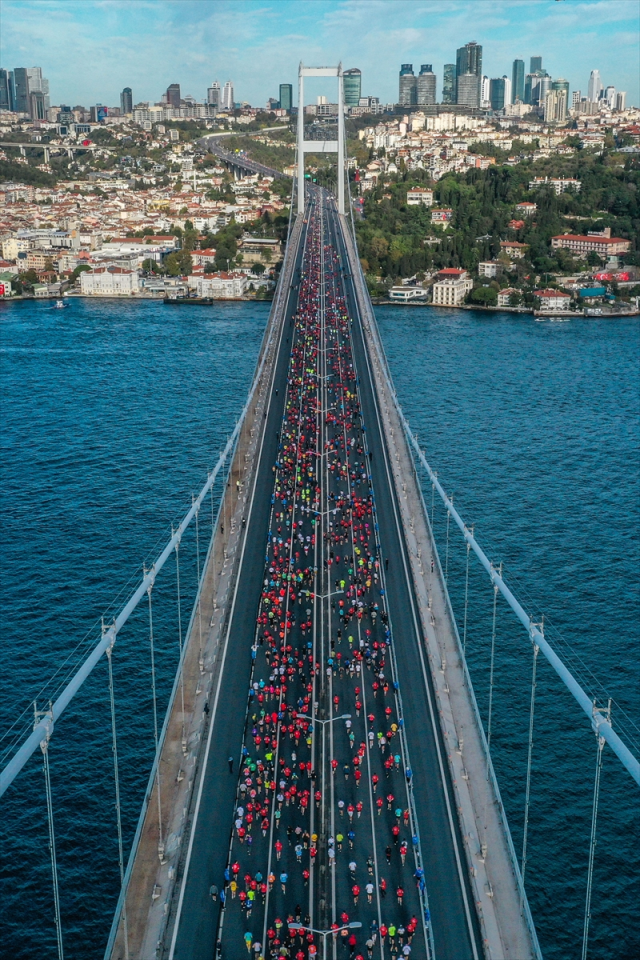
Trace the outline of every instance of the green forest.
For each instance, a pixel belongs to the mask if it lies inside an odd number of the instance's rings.
[[[487,170],[472,169],[464,173],[448,173],[433,185],[434,206],[450,207],[454,213],[448,229],[431,224],[431,207],[406,205],[408,188],[430,182],[427,172],[400,170],[365,194],[363,218],[355,224],[361,260],[373,290],[381,279],[391,280],[445,267],[459,267],[472,271],[480,261],[498,259],[501,240],[517,240],[528,245],[528,258],[517,263],[518,280],[532,269],[538,273],[568,273],[583,267],[585,262],[574,262],[567,250],[551,250],[550,237],[565,232],[585,232],[610,227],[612,235],[631,239],[632,251],[625,260],[637,264],[640,226],[640,164],[630,158],[622,164],[616,158],[579,153],[573,158],[549,158],[541,162],[491,166]],[[582,184],[581,192],[556,195],[550,186],[529,191],[529,180],[546,175],[578,178]],[[514,206],[524,199],[537,203],[537,212],[518,230],[507,226],[512,219],[519,219]]]

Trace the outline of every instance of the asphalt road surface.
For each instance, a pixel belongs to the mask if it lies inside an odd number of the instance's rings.
[[[291,290],[255,488],[248,503],[246,546],[241,563],[220,685],[212,709],[212,726],[172,957],[176,960],[251,958],[430,957],[466,960],[483,956],[441,735],[434,717],[434,695],[428,670],[363,335],[333,200],[315,189],[297,256],[298,281]]]

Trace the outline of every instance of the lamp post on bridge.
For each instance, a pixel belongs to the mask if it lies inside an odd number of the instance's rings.
[[[289,930],[306,931],[319,935],[323,938],[323,957],[326,960],[326,947],[327,937],[332,934],[336,935],[342,931],[348,929],[360,929],[362,926],[362,922],[354,921],[336,928],[322,931],[317,929],[294,922],[288,924]]]

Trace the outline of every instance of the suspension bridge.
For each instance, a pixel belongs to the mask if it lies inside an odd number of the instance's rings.
[[[105,670],[113,762],[113,830],[117,838],[119,894],[109,938],[95,950],[107,960],[214,958],[256,957],[337,957],[346,944],[352,957],[535,958],[542,956],[526,888],[536,717],[537,670],[542,656],[576,702],[575,718],[594,745],[591,832],[584,885],[584,923],[576,956],[588,957],[602,759],[606,748],[639,785],[639,762],[616,731],[610,703],[592,700],[547,637],[543,621],[533,620],[500,566],[492,563],[432,468],[398,401],[358,257],[346,169],[341,67],[300,67],[298,103],[303,104],[305,77],[334,77],[338,83],[338,136],[326,149],[337,154],[336,196],[305,182],[304,152],[318,152],[318,141],[305,140],[304,111],[298,113],[297,169],[286,255],[246,404],[217,462],[179,524],[116,614],[105,619],[91,652],[66,680],[54,701],[34,703],[33,728],[16,746],[1,774],[0,792],[19,789],[21,771],[37,756],[42,762],[51,870],[51,915],[59,958],[77,955],[66,931],[56,843],[56,798],[51,782],[52,747],[65,733],[65,712],[94,671]],[[500,597],[512,615],[531,660],[522,846],[515,850],[492,760],[496,622]],[[152,713],[153,761],[133,843],[127,849],[123,828],[117,701],[119,645],[131,618],[147,618]],[[467,662],[470,563],[476,558],[492,595],[488,715],[481,718]],[[159,591],[168,591],[174,601],[178,665],[166,712],[162,717],[156,689],[157,651],[154,615]],[[195,535],[197,591],[187,627],[183,629],[180,552],[189,534]],[[451,539],[459,533],[465,557],[464,611],[459,625],[449,600]],[[438,501],[446,516],[443,539],[436,545],[434,520]]]

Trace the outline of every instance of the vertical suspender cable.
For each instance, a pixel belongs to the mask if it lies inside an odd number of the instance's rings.
[[[593,799],[591,833],[590,838],[589,857],[585,906],[582,952],[582,960],[586,960],[588,952],[588,939],[591,916],[591,900],[594,862],[597,839],[597,821],[599,801],[600,781],[605,740],[596,734],[597,740],[596,768]],[[604,712],[610,721],[611,700],[607,709],[603,711],[596,709],[594,700],[594,717],[597,712]]]
[[[464,615],[463,628],[463,655],[466,659],[467,622],[468,620],[468,597],[469,575],[470,544],[467,540],[466,547],[466,564],[465,587]],[[473,526],[471,529],[473,536]]]
[[[198,605],[198,618],[199,640],[199,665],[202,673],[204,664],[203,657],[202,634],[201,596],[200,585],[200,558],[199,535],[199,510],[196,510],[195,517],[196,545],[197,575]]]
[[[434,525],[434,520],[435,498],[435,483],[436,482],[432,481],[432,490],[431,513],[431,526],[433,531]],[[434,471],[434,476],[438,477],[437,476],[437,472]]]
[[[37,707],[34,703],[34,717],[36,726],[42,716],[48,716],[52,722],[44,739],[40,744],[43,755],[43,768],[45,779],[46,796],[48,820],[49,842],[52,870],[52,881],[54,901],[54,915],[56,930],[58,956],[59,960],[64,960],[64,955],[62,935],[59,892],[54,824],[48,749],[50,737],[53,727],[53,718],[51,704],[49,711],[43,712],[37,711]]]
[[[149,628],[152,687],[154,731],[154,740],[156,756],[157,758],[159,748],[158,737],[157,704],[155,670],[155,659],[152,602],[152,597],[153,581],[148,588]],[[158,815],[158,853],[162,861],[164,854],[164,846],[162,838],[161,788],[160,765],[158,761],[156,772],[157,797]]]
[[[115,804],[117,823],[118,849],[120,880],[121,890],[124,882],[124,863],[119,777],[115,708],[114,685],[113,679],[112,656],[114,641],[106,650],[108,665],[108,680],[110,700],[112,735],[112,748],[114,768]],[[122,912],[125,956],[125,960],[129,960],[128,929],[125,898]],[[103,622],[102,628],[104,633],[105,627]]]
[[[445,564],[445,586],[449,585],[448,584],[448,573],[449,551],[450,514],[449,510],[447,510],[446,533],[446,541]],[[453,504],[453,494],[450,499]]]
[[[178,631],[179,635],[179,651],[180,657],[179,661],[181,704],[182,726],[181,742],[183,753],[186,753],[186,748],[187,744],[185,728],[184,689],[184,678],[182,658],[182,635],[181,602],[180,572],[179,561],[179,549],[180,541],[177,541],[175,546],[176,568],[177,598]]]
[[[496,583],[493,583],[493,590],[494,594],[493,603],[492,628],[490,666],[489,703],[488,712],[487,735],[487,780],[489,777],[489,759],[491,751],[492,717],[493,692],[494,678],[495,651],[497,606],[498,588]],[[502,561],[499,567],[499,574],[502,575]]]
[[[537,659],[540,647],[533,641],[533,656],[529,724],[528,747],[524,819],[521,870],[522,883],[520,893],[520,910],[522,914],[524,899],[524,888],[527,860],[527,849],[529,818],[531,775],[534,728],[535,701],[537,680]]]

